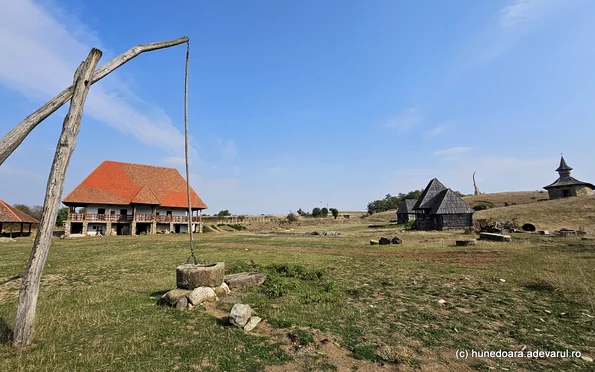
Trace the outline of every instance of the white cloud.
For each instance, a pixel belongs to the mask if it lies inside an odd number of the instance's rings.
[[[471,147],[453,147],[451,148],[434,152],[435,155],[442,156],[447,156],[456,155],[468,152],[471,150]]]
[[[419,108],[411,107],[413,108],[408,108],[403,112],[385,123],[385,126],[389,128],[395,128],[402,132],[410,131],[409,130],[423,122],[424,118]]]
[[[45,8],[30,0],[0,0],[0,50],[11,58],[0,58],[0,83],[21,93],[31,99],[43,103],[71,84],[74,72],[81,61],[85,59],[91,48],[99,43],[97,36],[71,16],[66,16],[62,10]],[[122,80],[119,73],[112,73],[101,82],[94,85],[89,94],[85,109],[85,114],[122,132],[132,135],[145,145],[157,147],[176,154],[184,151],[184,134],[173,126],[170,118],[160,107],[143,102],[131,89],[130,78]],[[103,57],[100,64],[107,62]]]
[[[237,155],[238,151],[236,147],[235,142],[232,140],[228,140],[226,143],[221,146],[221,156],[223,160],[234,160]]]
[[[543,0],[516,0],[515,2],[505,7],[499,11],[499,24],[502,28],[506,28],[515,26],[522,22],[530,20],[536,7],[541,3],[543,3]]]
[[[455,125],[451,122],[446,122],[436,126],[430,130],[426,132],[425,137],[427,139],[435,137],[447,131],[452,129]]]

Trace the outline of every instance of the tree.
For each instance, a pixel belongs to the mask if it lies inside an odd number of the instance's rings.
[[[297,210],[297,214],[301,216],[305,215],[307,213],[305,212],[304,212],[301,208]]]
[[[64,225],[64,221],[67,219],[68,215],[68,208],[66,207],[64,207],[59,209],[56,221],[56,226],[62,226]]]
[[[231,213],[227,210],[224,210],[220,211],[217,215],[217,217],[222,217],[231,216]]]
[[[31,210],[30,216],[40,221],[43,214],[43,206],[35,205],[37,206],[34,206],[30,207],[30,212]]]
[[[315,217],[320,217],[321,215],[321,209],[317,207],[316,207],[314,208],[313,208],[312,212],[312,216]]]
[[[335,218],[333,219],[337,219],[339,214],[339,210],[335,208],[331,208],[330,211],[331,212],[333,217]]]
[[[328,216],[329,212],[329,210],[325,207],[321,209],[321,215],[324,219],[325,218]]]
[[[22,204],[14,204],[13,207],[18,210],[30,216],[31,216],[31,210],[29,206]]]
[[[409,192],[406,194],[400,193],[396,196],[392,196],[391,194],[387,194],[384,199],[378,200],[368,203],[367,209],[369,214],[372,214],[386,211],[396,209],[398,209],[402,202],[406,199],[420,199],[423,190],[415,190]]]

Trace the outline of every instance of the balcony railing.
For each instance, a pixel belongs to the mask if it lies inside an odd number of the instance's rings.
[[[76,213],[70,213],[68,219],[72,222],[80,221],[95,222],[133,222],[133,215],[129,214],[128,215],[110,214],[112,215],[104,214]],[[160,223],[188,223],[188,216],[157,215],[153,216],[152,214],[137,214],[135,220],[137,222],[153,222],[153,220]],[[200,217],[196,216],[192,216],[192,222],[200,222]]]

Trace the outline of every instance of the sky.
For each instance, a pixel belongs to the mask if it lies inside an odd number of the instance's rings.
[[[592,154],[595,112],[595,52],[591,39],[595,32],[595,2],[588,0],[458,0],[454,1],[328,0],[179,1],[175,2],[121,0],[109,6],[98,0],[0,0],[0,137],[4,135],[29,114],[71,84],[77,66],[95,46],[104,52],[99,66],[136,45],[188,36],[190,40],[189,94],[190,184],[208,206],[207,215],[227,208],[233,214],[285,213],[327,205],[342,210],[366,210],[367,202],[425,187],[434,176],[452,190],[473,193],[472,173],[483,192],[538,190],[555,180],[561,152],[573,170],[573,176],[586,182],[595,182]],[[92,86],[85,107],[80,134],[66,175],[64,197],[104,160],[177,167],[184,176],[184,68],[186,47],[182,45],[142,54]],[[0,199],[12,204],[42,205],[54,152],[68,104],[41,123],[0,168]]]

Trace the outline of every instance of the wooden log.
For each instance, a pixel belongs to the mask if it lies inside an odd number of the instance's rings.
[[[26,270],[20,288],[13,338],[13,346],[29,346],[32,342],[33,329],[40,281],[49,249],[60,202],[60,198],[63,192],[64,181],[68,165],[76,144],[76,140],[80,127],[84,104],[88,93],[93,72],[102,54],[100,50],[93,48],[86,59],[75,72],[74,89],[69,111],[64,120],[62,131],[57,146],[47,185],[42,216]]]
[[[49,101],[27,117],[15,127],[0,140],[0,166],[6,160],[36,126],[72,98],[75,87],[74,83]],[[139,55],[145,52],[169,47],[181,44],[189,41],[188,36],[176,39],[167,41],[138,45],[108,62],[94,72],[88,80],[90,82],[89,86],[97,82],[122,65]]]
[[[468,240],[456,240],[456,246],[465,246],[476,245],[476,240],[474,239],[470,239]]]

